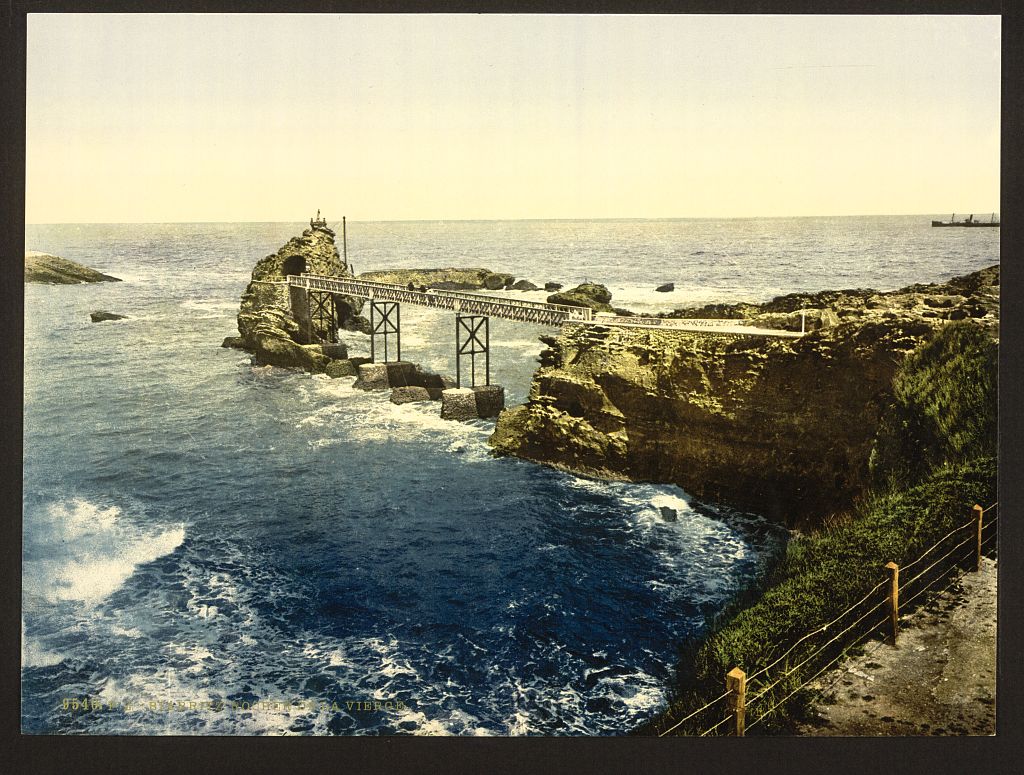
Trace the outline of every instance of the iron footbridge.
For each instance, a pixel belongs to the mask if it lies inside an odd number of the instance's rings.
[[[368,299],[373,303],[405,303],[437,309],[452,311],[463,316],[484,316],[557,327],[569,324],[597,325],[696,332],[713,334],[798,338],[804,333],[755,327],[742,320],[714,319],[661,318],[636,316],[625,317],[604,313],[595,313],[589,308],[438,289],[415,290],[403,285],[348,278],[303,274],[287,276],[286,284],[317,294],[340,294]]]
[[[429,289],[425,291],[413,290],[401,285],[356,279],[304,274],[287,276],[287,283],[293,287],[303,288],[308,291],[339,294],[369,299],[374,302],[406,303],[431,308],[452,311],[465,315],[479,315],[529,323],[559,327],[570,322],[585,323],[593,321],[593,311],[588,308],[444,290]]]

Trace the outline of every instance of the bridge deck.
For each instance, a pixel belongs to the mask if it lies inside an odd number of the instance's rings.
[[[566,324],[604,325],[700,332],[714,334],[768,336],[795,338],[802,336],[800,332],[761,328],[745,325],[739,320],[638,317],[623,317],[599,314],[596,318],[592,310],[586,308],[456,291],[430,289],[426,291],[411,290],[402,285],[355,279],[304,274],[288,276],[285,282],[289,285],[315,291],[336,293],[381,301],[398,302],[439,309],[559,327]]]
[[[288,275],[288,284],[314,291],[330,292],[382,301],[407,303],[432,308],[553,326],[560,326],[567,322],[586,322],[592,320],[593,312],[588,308],[576,307],[454,291],[430,289],[424,292],[409,289],[401,285],[354,279],[309,275]]]

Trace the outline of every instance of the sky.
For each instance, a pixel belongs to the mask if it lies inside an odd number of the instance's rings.
[[[29,14],[27,55],[26,222],[303,221],[319,208],[329,220],[358,220],[725,217],[990,212],[999,210],[1000,19],[991,16],[334,15]]]

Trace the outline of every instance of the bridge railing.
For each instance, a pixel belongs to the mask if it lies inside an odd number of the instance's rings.
[[[596,322],[615,324],[627,324],[664,327],[694,326],[711,328],[729,326],[752,326],[752,322],[745,319],[709,319],[687,318],[670,318],[635,316],[615,316],[598,314]]]
[[[804,333],[778,329],[760,328],[752,321],[741,319],[660,318],[656,317],[604,315],[599,313],[593,322],[597,324],[625,327],[654,328],[688,331],[702,330],[710,333],[770,336],[785,338],[800,338]]]
[[[552,325],[560,325],[565,322],[574,321],[584,322],[592,320],[593,312],[588,308],[492,296],[482,294],[432,289],[425,291],[410,290],[407,286],[382,282],[304,274],[288,276],[287,282],[291,285],[308,289],[346,294],[379,300],[403,302],[424,306],[476,314],[490,315],[528,322],[537,322]]]

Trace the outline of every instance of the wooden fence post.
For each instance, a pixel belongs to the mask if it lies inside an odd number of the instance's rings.
[[[977,535],[976,544],[975,573],[981,570],[982,551],[982,535],[983,515],[984,511],[982,507],[976,504],[973,508],[973,512],[976,523],[976,533]]]
[[[726,689],[730,692],[729,705],[734,718],[735,732],[736,737],[743,737],[745,733],[745,709],[746,675],[740,668],[735,667],[726,674]]]
[[[893,562],[889,562],[884,567],[890,572],[890,588],[888,598],[888,606],[890,615],[891,637],[893,647],[897,644],[899,628],[898,622],[899,610],[899,566]]]

